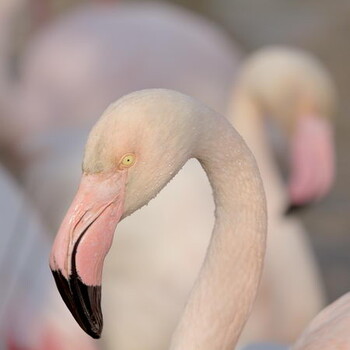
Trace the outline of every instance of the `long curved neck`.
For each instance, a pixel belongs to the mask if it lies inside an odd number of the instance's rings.
[[[237,89],[234,93],[232,102],[228,112],[232,124],[242,136],[253,153],[257,161],[264,184],[268,205],[269,218],[272,215],[280,215],[288,204],[287,194],[285,190],[285,186],[272,152],[271,147],[265,127],[265,121],[261,111],[255,102],[253,97],[248,95],[244,90],[240,91]]]
[[[209,178],[213,191],[216,207],[216,220],[211,242],[202,269],[193,289],[178,327],[173,337],[170,350],[232,350],[236,343],[250,312],[257,290],[263,263],[265,249],[266,227],[266,218],[265,197],[260,177],[254,158],[241,138],[225,118],[203,112],[201,118],[206,126],[201,132],[194,156],[200,161]]]

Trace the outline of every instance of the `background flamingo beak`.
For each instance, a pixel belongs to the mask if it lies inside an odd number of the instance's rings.
[[[288,187],[291,204],[286,213],[291,213],[298,209],[305,207],[311,202],[319,200],[328,193],[334,181],[335,173],[335,156],[333,135],[333,131],[330,122],[324,118],[312,115],[308,115],[300,117],[297,123],[295,131],[292,137],[291,152],[291,175]]]
[[[115,229],[123,213],[125,182],[126,176],[124,171],[110,176],[100,175],[84,175],[75,198],[64,219],[55,240],[50,259],[50,266],[58,289],[64,301],[74,317],[83,330],[94,338],[99,338],[102,332],[103,322],[101,307],[101,286],[103,263],[112,243]]]

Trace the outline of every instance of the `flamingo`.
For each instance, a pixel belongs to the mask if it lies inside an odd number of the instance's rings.
[[[350,319],[350,293],[347,293],[328,306],[314,318],[292,347],[292,350],[326,350],[330,349],[345,350],[350,348],[350,339],[349,335]]]
[[[255,344],[244,348],[243,350],[327,350],[346,350],[350,348],[350,339],[349,335],[350,319],[350,293],[347,293],[329,305],[316,316],[305,329],[292,346],[288,347],[275,344]]]
[[[215,210],[216,221],[204,263],[171,342],[170,349],[233,349],[251,309],[258,285],[263,263],[267,225],[265,196],[261,179],[254,158],[242,139],[225,118],[194,99],[175,91],[162,89],[148,89],[129,94],[108,107],[90,133],[85,150],[82,179],[77,193],[55,239],[50,259],[50,266],[61,294],[66,304],[81,327],[94,338],[100,337],[103,323],[100,305],[103,261],[112,243],[114,230],[118,222],[144,205],[162,189],[190,158],[196,157],[206,172],[212,187],[216,205]]]
[[[18,120],[15,148],[24,168],[22,177],[28,191],[35,200],[52,228],[57,224],[79,179],[78,161],[88,130],[98,112],[111,100],[133,90],[149,87],[168,87],[193,95],[223,114],[231,97],[229,93],[241,55],[238,47],[233,47],[222,31],[206,21],[177,7],[157,4],[120,4],[111,7],[92,4],[61,18],[33,40],[22,60],[21,79],[16,85],[15,101],[11,105],[13,120]],[[120,326],[116,331],[108,321],[105,332],[107,347],[129,349],[160,349],[175,325],[181,308],[197,273],[207,245],[214,219],[209,183],[196,162],[190,160],[175,181],[168,185],[158,199],[120,225],[121,236],[111,259],[107,262],[105,274],[112,276],[106,281],[105,300],[109,300],[105,315],[107,319],[120,318]],[[287,232],[276,237],[275,244],[270,239],[267,268],[262,289],[273,295],[257,304],[243,339],[248,342],[259,337],[286,341],[293,338],[301,329],[323,306],[322,285],[319,280],[319,273],[303,229],[295,218],[285,219],[283,213],[289,202],[281,183],[282,198],[274,214],[270,213],[270,224],[276,216],[274,232]],[[286,266],[279,263],[296,254],[300,255],[298,271],[288,282],[295,281],[302,277],[302,289],[297,289],[293,295],[288,291],[301,283],[287,287],[278,282]],[[279,113],[291,108],[277,95],[263,111],[278,120]],[[250,132],[260,127],[263,119],[244,110],[245,122],[251,123]],[[306,80],[317,81],[312,65],[301,72]],[[231,110],[227,115],[244,134],[238,113]],[[272,77],[272,86],[279,76],[264,63],[260,68]],[[272,162],[272,179],[263,174],[268,185],[268,197],[275,178],[275,166]],[[283,316],[285,328],[280,331],[282,324],[275,315]],[[145,222],[146,233],[139,229],[139,222]],[[251,145],[256,152],[256,158],[260,157],[259,147]],[[186,199],[187,206],[179,207],[178,202]],[[285,74],[280,74],[287,83],[292,83]],[[261,78],[253,80],[260,89]],[[272,151],[265,146],[269,160]],[[252,136],[244,135],[250,143]],[[308,296],[298,299],[299,293]],[[264,327],[271,323],[278,323],[271,327]],[[134,55],[142,49],[143,55]],[[314,88],[323,90],[317,83]],[[178,235],[179,231],[185,232],[183,236]],[[324,74],[321,66],[319,75]],[[285,300],[295,301],[289,304]]]

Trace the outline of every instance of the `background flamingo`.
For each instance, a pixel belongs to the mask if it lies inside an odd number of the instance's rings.
[[[49,241],[45,242],[44,229],[36,213],[29,209],[25,197],[8,173],[1,166],[0,171],[0,182],[1,194],[0,211],[2,227],[1,232],[1,248],[0,252],[1,266],[1,278],[0,323],[0,340],[1,348],[6,348],[6,342],[10,335],[17,339],[20,344],[25,345],[33,328],[39,320],[35,318],[36,309],[42,307],[41,303],[34,297],[36,293],[41,292],[44,299],[47,284],[43,278],[44,265],[46,258],[41,252],[48,248]],[[32,269],[37,271],[36,279],[29,280],[25,277]],[[33,252],[39,252],[38,256]],[[46,272],[46,278],[50,277]],[[36,305],[32,301],[37,301]]]
[[[56,293],[51,295],[52,287],[50,273],[46,267],[50,241],[47,236],[47,230],[34,209],[30,209],[30,203],[12,177],[1,166],[0,171],[0,190],[2,194],[0,202],[1,233],[0,268],[1,283],[0,288],[1,299],[0,304],[0,349],[17,350],[27,349],[40,350],[48,349],[55,350],[67,350],[75,346],[82,345],[85,349],[92,350],[97,348],[87,336],[82,333],[72,321],[67,312],[63,309]]]
[[[334,114],[335,102],[335,90],[329,74],[315,58],[302,51],[288,48],[274,47],[260,50],[245,61],[233,92],[234,96],[229,114],[234,125],[241,133],[256,157],[264,181],[268,204],[269,220],[269,231],[265,270],[255,312],[249,321],[242,338],[254,339],[292,342],[304,327],[319,310],[324,301],[323,289],[318,269],[304,228],[294,216],[285,216],[286,208],[292,203],[300,204],[312,199],[316,200],[329,190],[334,178],[334,155],[331,124],[330,117]],[[282,138],[271,138],[271,126],[281,134]],[[278,150],[284,161],[279,165],[274,150]],[[288,174],[288,180],[283,179],[281,168]],[[309,301],[302,306],[301,302],[304,298]],[[305,159],[304,163],[300,165],[300,159]],[[264,308],[269,308],[270,312],[266,313]]]
[[[340,350],[344,350],[349,349],[350,343],[349,331],[350,323],[350,314],[349,310],[350,302],[350,294],[347,293],[328,306],[318,314],[306,328],[291,347],[272,344],[256,344],[245,347],[243,350],[285,350],[289,349],[294,350],[312,350],[316,349],[325,350],[335,349]]]
[[[293,346],[292,350],[301,350],[306,349],[311,350],[318,349],[323,350],[332,349],[347,350],[350,346],[350,339],[348,330],[350,326],[350,314],[349,310],[350,304],[350,294],[347,293],[323,310],[316,317],[305,330]]]

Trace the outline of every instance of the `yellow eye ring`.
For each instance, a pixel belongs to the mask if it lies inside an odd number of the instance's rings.
[[[119,163],[119,168],[122,169],[128,168],[135,164],[136,159],[136,155],[132,153],[127,153],[129,154],[125,154],[121,159]]]

